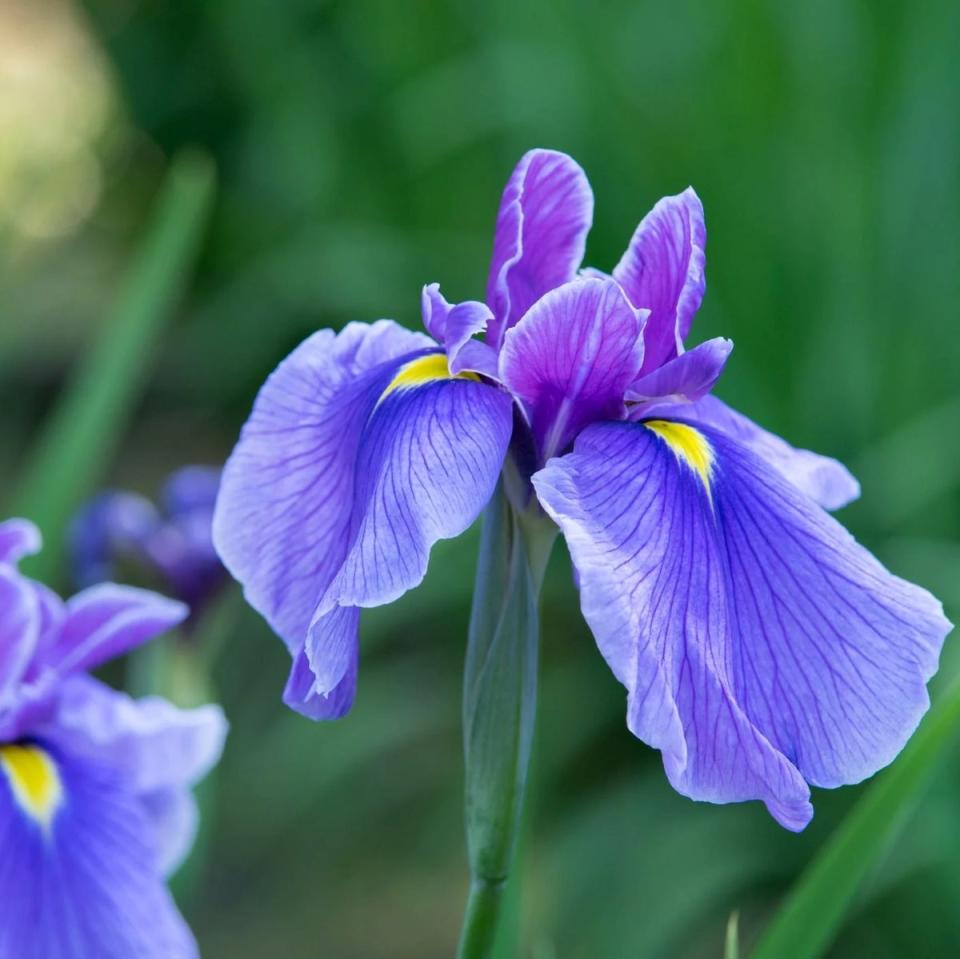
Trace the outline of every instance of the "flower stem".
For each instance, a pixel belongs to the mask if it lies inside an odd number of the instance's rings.
[[[484,516],[465,670],[464,703],[465,796],[467,844],[472,882],[460,940],[459,959],[485,959],[492,955],[503,896],[514,855],[521,816],[535,720],[539,631],[538,598],[546,566],[557,530],[545,517],[517,513],[500,487]]]

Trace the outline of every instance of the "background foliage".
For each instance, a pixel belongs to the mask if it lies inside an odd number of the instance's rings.
[[[793,442],[844,458],[863,482],[864,496],[842,518],[892,569],[933,589],[960,615],[960,336],[960,6],[953,0],[812,0],[808,3],[614,0],[601,6],[565,0],[397,3],[393,0],[84,0],[1,0],[0,30],[0,496],[30,502],[20,483],[40,426],[117,306],[171,159],[183,147],[201,148],[217,167],[217,193],[191,278],[162,311],[167,326],[89,444],[89,481],[152,492],[181,463],[223,461],[264,375],[312,329],[386,316],[417,324],[420,284],[438,279],[451,300],[482,296],[498,194],[514,162],[531,145],[570,151],[589,172],[598,202],[588,261],[612,267],[638,219],[658,197],[694,183],[708,211],[708,293],[693,338],[730,335],[737,345],[719,394]],[[461,818],[460,681],[476,535],[438,546],[426,585],[395,607],[366,617],[360,697],[349,719],[319,728],[284,711],[279,698],[288,659],[281,645],[232,593],[210,614],[177,668],[146,673],[183,701],[213,689],[234,723],[220,775],[206,792],[206,834],[177,888],[207,957],[431,957],[451,954],[466,884]],[[816,820],[799,838],[779,830],[759,806],[696,806],[668,789],[657,758],[624,730],[624,695],[602,662],[578,613],[566,556],[557,551],[546,587],[543,696],[521,880],[502,954],[547,959],[719,956],[729,912],[740,909],[741,953],[862,789],[816,793]],[[860,893],[830,954],[843,957],[954,956],[960,936],[960,754],[943,757],[934,783]],[[72,470],[45,480],[45,494],[66,502],[86,491]],[[956,672],[949,642],[939,683]]]

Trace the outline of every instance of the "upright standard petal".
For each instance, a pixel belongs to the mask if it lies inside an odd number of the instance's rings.
[[[803,449],[794,448],[777,435],[765,430],[748,418],[713,396],[705,396],[691,406],[657,407],[657,414],[666,418],[682,417],[707,427],[721,431],[747,447],[825,509],[837,510],[860,496],[860,485],[843,464],[831,458]]]
[[[487,301],[495,316],[487,332],[487,341],[498,351],[505,334],[543,294],[573,278],[582,260],[593,215],[593,195],[585,174],[579,165],[566,154],[537,148],[524,155],[510,177],[502,197],[497,219],[493,253],[487,288]]]
[[[778,821],[790,829],[802,829],[812,815],[806,783],[830,787],[862,780],[895,758],[928,706],[925,684],[936,668],[940,647],[949,627],[938,602],[925,591],[891,575],[839,525],[754,453],[720,432],[676,421],[593,425],[581,434],[571,455],[551,461],[533,480],[541,502],[564,532],[580,578],[582,609],[610,666],[629,691],[628,725],[640,737],[660,750],[673,787],[692,798],[721,802],[761,798]]]
[[[390,601],[423,579],[430,547],[438,539],[456,535],[473,521],[494,488],[511,433],[511,402],[506,393],[471,374],[452,375],[446,356],[425,338],[379,324],[311,338],[284,362],[265,385],[224,474],[214,524],[215,542],[228,568],[243,583],[249,600],[286,640],[295,661],[285,693],[285,702],[316,719],[343,714],[352,700],[356,671],[357,608]]]
[[[0,902],[4,903],[0,928],[0,956],[21,959],[192,959],[197,956],[196,942],[177,910],[161,876],[149,825],[142,803],[107,764],[77,760],[54,745],[38,741],[26,745],[0,745],[0,843],[4,852],[0,862]]]
[[[623,287],[634,306],[651,310],[645,333],[645,353],[642,374],[651,372],[683,351],[683,343],[691,328],[693,317],[701,303],[705,288],[704,268],[706,235],[702,204],[692,187],[680,194],[661,199],[638,226],[623,257],[613,271],[613,276]]]
[[[625,414],[624,394],[641,367],[643,356],[642,328],[645,312],[634,310],[615,281],[586,278],[571,282],[543,296],[506,336],[500,358],[500,378],[520,402],[542,456],[541,462],[564,449],[582,427],[593,421],[619,418]]]

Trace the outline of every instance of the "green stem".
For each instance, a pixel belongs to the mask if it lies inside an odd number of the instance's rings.
[[[520,823],[535,720],[539,631],[538,596],[557,530],[545,517],[517,513],[499,488],[484,516],[465,670],[464,703],[465,794],[467,843],[472,881],[457,955],[462,959],[487,959],[493,952],[503,899],[503,891],[513,860]]]

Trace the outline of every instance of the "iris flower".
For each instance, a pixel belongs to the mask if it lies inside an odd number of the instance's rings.
[[[192,464],[177,470],[167,479],[160,496],[159,508],[142,495],[124,490],[106,490],[84,505],[72,520],[69,539],[74,579],[81,588],[114,578],[118,565],[131,564],[162,582],[165,588],[189,606],[194,617],[218,591],[227,578],[213,546],[211,532],[213,511],[220,479],[220,469]]]
[[[65,601],[19,573],[16,561],[39,548],[39,532],[24,520],[0,523],[0,848],[0,955],[6,959],[190,959],[198,955],[196,944],[165,886],[164,878],[182,861],[193,839],[197,813],[189,790],[220,757],[226,726],[218,706],[183,711],[156,697],[135,701],[88,675],[92,669],[178,623],[188,612],[182,604],[139,589],[104,583]]]
[[[660,201],[640,224],[611,275],[580,267],[593,210],[592,192],[581,168],[564,154],[536,149],[523,157],[506,186],[498,214],[486,302],[447,303],[436,284],[423,289],[424,336],[387,320],[314,333],[283,361],[263,386],[224,473],[214,521],[214,544],[250,600],[285,641],[294,661],[284,695],[287,705],[317,720],[342,716],[351,707],[357,682],[359,609],[391,602],[423,580],[432,543],[464,532],[487,503],[503,469],[515,509],[555,522],[566,538],[578,582],[582,610],[605,660],[627,691],[627,726],[661,754],[668,779],[684,796],[720,803],[759,798],[782,826],[799,831],[812,818],[809,785],[832,787],[861,780],[894,759],[928,707],[927,689],[949,626],[935,597],[889,573],[827,513],[858,496],[858,484],[838,462],[789,445],[710,395],[732,347],[724,338],[684,347],[704,293],[705,228],[701,203],[692,189]]]

